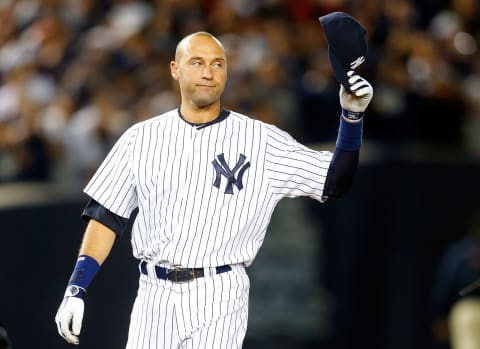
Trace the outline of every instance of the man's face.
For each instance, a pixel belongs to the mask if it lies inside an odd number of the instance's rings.
[[[218,102],[225,87],[227,77],[225,52],[221,46],[213,39],[207,36],[199,35],[193,37],[183,45],[177,56],[176,60],[171,63],[171,71],[173,78],[179,81],[182,97],[182,103],[186,102],[200,108],[209,106]]]

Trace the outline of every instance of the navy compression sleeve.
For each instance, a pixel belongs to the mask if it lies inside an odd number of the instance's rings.
[[[324,195],[330,197],[340,197],[349,190],[353,182],[357,167],[358,167],[359,155],[359,151],[348,151],[336,148],[330,165],[328,171],[324,191]]]
[[[359,159],[359,153],[362,141],[363,127],[363,119],[356,122],[347,122],[341,115],[339,130],[334,154],[328,170],[324,191],[324,195],[330,197],[340,197],[349,190],[353,182],[358,165]]]
[[[82,212],[82,217],[87,220],[93,219],[101,223],[106,226],[112,230],[116,233],[117,237],[121,237],[123,233],[126,229],[129,219],[120,216],[110,211],[96,201],[91,198]]]

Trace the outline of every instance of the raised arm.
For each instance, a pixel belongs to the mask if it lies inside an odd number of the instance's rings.
[[[349,190],[353,182],[354,176],[358,165],[360,148],[362,143],[363,127],[363,119],[364,113],[373,96],[373,89],[370,83],[352,71],[347,72],[349,86],[352,92],[350,93],[341,85],[339,94],[342,110],[338,135],[334,154],[328,170],[324,192],[324,197],[339,197]]]

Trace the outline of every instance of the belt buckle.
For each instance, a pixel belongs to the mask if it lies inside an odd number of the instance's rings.
[[[174,282],[179,283],[185,283],[190,281],[196,278],[195,276],[195,272],[193,268],[184,268],[176,267],[167,271],[167,279]]]

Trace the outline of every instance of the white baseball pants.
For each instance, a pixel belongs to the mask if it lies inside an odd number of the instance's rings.
[[[231,271],[216,275],[215,268],[209,268],[205,270],[205,276],[185,283],[175,283],[171,281],[158,279],[154,273],[153,266],[147,266],[148,275],[140,274],[138,293],[133,306],[126,349],[232,349],[241,348],[246,332],[248,316],[249,279],[243,266],[234,264]]]

